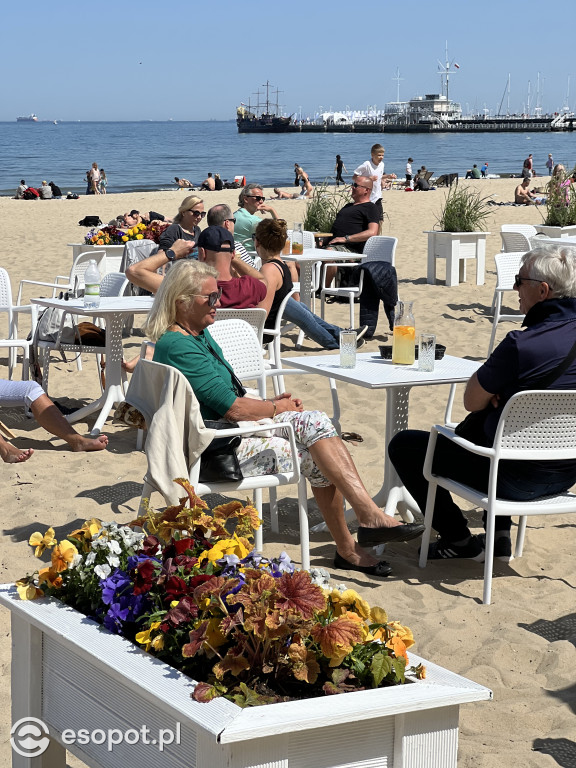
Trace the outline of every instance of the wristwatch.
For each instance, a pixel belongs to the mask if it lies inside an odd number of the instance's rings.
[[[349,235],[345,235],[345,241],[348,242],[350,238],[350,236]]]
[[[165,255],[169,262],[173,262],[175,260],[176,256],[175,252],[171,249],[169,249],[165,251]]]

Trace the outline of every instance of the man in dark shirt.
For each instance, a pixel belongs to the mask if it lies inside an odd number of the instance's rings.
[[[503,407],[515,393],[529,389],[547,374],[552,374],[568,356],[576,340],[576,248],[567,246],[543,246],[524,255],[514,287],[518,291],[520,310],[525,312],[524,329],[510,332],[468,382],[464,396],[464,406],[470,412],[487,411],[483,426],[484,444],[492,444]],[[499,464],[497,497],[517,501],[530,500],[567,491],[576,481],[576,461],[506,461]],[[484,561],[484,541],[471,534],[465,517],[447,490],[438,487],[435,501],[433,525],[441,536],[429,549],[428,559],[463,558]],[[424,512],[428,486],[422,472],[430,433],[407,429],[394,437],[388,448],[389,456],[401,479]],[[436,474],[454,479],[481,491],[487,492],[489,462],[487,458],[473,454],[439,435],[432,470]],[[494,555],[503,560],[511,560],[510,517],[496,516]],[[549,384],[548,389],[576,389],[576,360]]]
[[[329,242],[326,248],[335,250],[361,254],[365,243],[369,238],[378,234],[378,211],[376,205],[370,202],[370,198],[373,182],[367,177],[360,175],[352,185],[352,196],[353,202],[346,205],[339,211],[333,225],[333,237]]]

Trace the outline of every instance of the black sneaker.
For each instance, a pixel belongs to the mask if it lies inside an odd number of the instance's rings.
[[[428,560],[439,559],[470,559],[479,562],[483,562],[485,555],[483,546],[477,537],[473,536],[465,545],[457,545],[440,537],[434,542],[429,545],[428,556]]]
[[[511,541],[511,537],[504,535],[498,536],[496,531],[494,545],[494,557],[499,560],[506,563],[511,562],[514,558],[512,554]],[[478,535],[478,539],[485,550],[486,533],[484,533]]]

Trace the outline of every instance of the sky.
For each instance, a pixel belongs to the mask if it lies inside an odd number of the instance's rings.
[[[482,2],[435,0],[293,0],[289,2],[149,0],[98,0],[94,2],[30,0],[3,4],[1,34],[4,67],[0,80],[0,122],[32,113],[49,120],[226,120],[234,118],[236,105],[251,99],[267,80],[281,91],[279,99],[286,113],[313,115],[322,110],[381,108],[397,98],[397,69],[400,74],[400,100],[440,91],[438,61],[444,62],[447,42],[449,62],[460,67],[450,79],[450,97],[461,103],[465,112],[501,111],[520,112],[536,105],[540,78],[539,101],[544,113],[576,106],[576,63],[570,38],[576,17],[575,0],[557,0],[549,6],[541,1],[486,0]],[[506,92],[510,74],[510,97]]]

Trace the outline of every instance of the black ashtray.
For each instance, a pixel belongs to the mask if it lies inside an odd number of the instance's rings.
[[[392,359],[392,353],[393,345],[379,345],[380,354],[383,359],[390,360]],[[437,344],[435,348],[435,360],[441,360],[444,356],[446,349],[445,345]],[[415,360],[418,360],[419,349],[417,344],[415,347]]]

